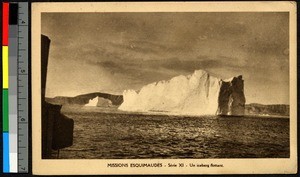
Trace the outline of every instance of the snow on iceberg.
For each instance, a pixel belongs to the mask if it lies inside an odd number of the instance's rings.
[[[85,106],[97,106],[98,102],[98,97],[96,97],[91,99],[90,98],[89,103],[85,104]]]
[[[244,115],[245,99],[243,88],[244,86],[242,76],[234,77],[225,81],[221,79],[211,76],[206,72],[202,70],[196,70],[193,74],[186,76],[181,75],[173,78],[167,81],[161,81],[149,84],[145,86],[138,92],[131,90],[125,90],[123,93],[124,102],[120,105],[119,109],[124,111],[145,112],[159,112],[168,114],[185,115]]]

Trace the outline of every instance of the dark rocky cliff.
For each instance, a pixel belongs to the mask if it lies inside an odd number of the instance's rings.
[[[42,127],[41,125],[42,131],[42,158],[52,158],[52,151],[57,150],[71,146],[73,145],[73,140],[74,120],[69,118],[61,113],[62,105],[52,104],[48,103],[45,97],[46,83],[48,63],[48,59],[50,44],[50,40],[46,35],[41,35],[41,95],[42,101],[41,99],[42,110],[41,119]]]

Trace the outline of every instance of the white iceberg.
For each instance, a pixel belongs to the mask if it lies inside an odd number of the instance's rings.
[[[84,105],[87,106],[97,106],[98,102],[98,97],[96,97],[91,99],[90,99],[88,103]]]
[[[225,81],[221,79],[211,76],[206,72],[202,70],[196,70],[193,74],[186,76],[181,75],[173,78],[167,81],[161,81],[149,84],[141,88],[139,92],[132,90],[125,90],[123,93],[123,102],[118,109],[125,111],[142,112],[159,112],[167,114],[186,115],[244,115],[245,99],[243,88],[244,86],[242,76],[234,77]]]

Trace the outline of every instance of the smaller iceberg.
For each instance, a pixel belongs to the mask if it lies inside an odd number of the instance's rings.
[[[98,102],[98,96],[94,98],[89,100],[89,103],[85,104],[85,106],[97,106]]]
[[[100,97],[99,96],[97,106],[100,107],[112,107],[113,105],[111,101],[111,100]]]

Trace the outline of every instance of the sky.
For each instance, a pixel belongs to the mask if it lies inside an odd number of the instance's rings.
[[[175,76],[192,74],[197,69],[205,70],[214,76],[224,79],[243,74],[246,103],[279,104],[289,104],[289,18],[288,13],[280,12],[275,13],[271,12],[180,12],[142,13],[138,12],[130,13],[120,13],[42,13],[42,34],[47,35],[51,41],[49,57],[46,93],[46,97],[65,96],[75,96],[81,94],[95,92],[103,92],[115,94],[120,94],[127,89],[138,90],[145,85],[157,81],[170,79]]]

